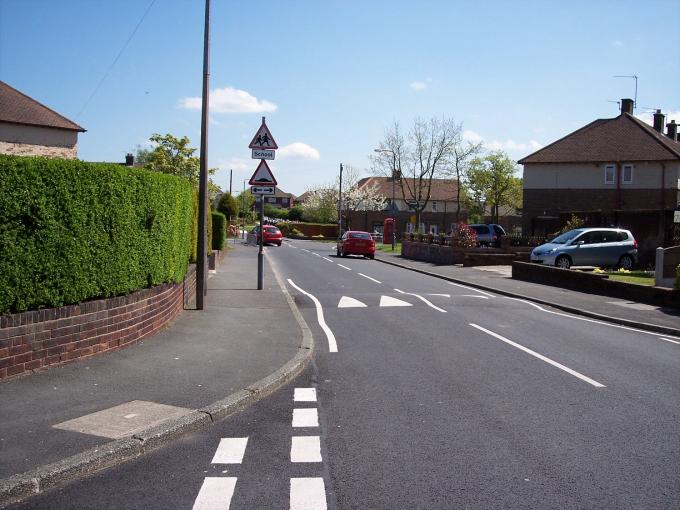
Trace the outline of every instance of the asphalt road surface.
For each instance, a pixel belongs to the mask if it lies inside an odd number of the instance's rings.
[[[334,244],[295,241],[267,249],[267,254],[315,334],[316,352],[313,363],[296,381],[241,413],[139,459],[30,500],[21,508],[428,509],[479,508],[679,508],[680,496],[680,340],[578,317],[537,305],[454,284],[359,257],[336,258]]]

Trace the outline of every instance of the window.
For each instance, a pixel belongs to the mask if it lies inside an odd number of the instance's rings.
[[[284,197],[284,198],[281,199],[281,203],[285,205],[287,205],[289,200],[289,199]]]
[[[432,203],[432,212],[437,212],[437,203],[438,202],[434,201]]]
[[[605,184],[614,184],[615,182],[615,175],[616,169],[615,165],[606,165],[605,168]]]
[[[625,184],[632,184],[633,180],[633,165],[623,165],[622,176],[622,183]]]
[[[267,202],[272,203],[276,203],[276,198],[274,197],[268,197],[267,200]]]

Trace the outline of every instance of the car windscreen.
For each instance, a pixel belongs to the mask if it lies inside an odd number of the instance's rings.
[[[502,227],[498,225],[493,225],[493,228],[497,236],[502,236],[506,235],[506,234]]]
[[[349,237],[353,239],[365,239],[370,240],[372,239],[369,233],[351,233]]]
[[[577,229],[576,230],[572,230],[565,233],[557,237],[550,241],[550,243],[559,244],[564,244],[570,241],[583,232],[583,230]]]

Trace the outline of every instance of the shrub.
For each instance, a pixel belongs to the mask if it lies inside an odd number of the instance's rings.
[[[477,242],[477,233],[466,224],[461,222],[454,226],[454,228],[451,233],[451,245],[466,248],[472,248],[476,246]]]
[[[190,258],[190,262],[196,263],[197,259],[198,235],[198,230],[199,216],[198,218],[199,195],[198,190],[194,189],[192,197],[192,205],[193,209],[191,239]],[[210,206],[209,202],[206,206],[208,214],[207,215],[207,253],[209,256],[212,252],[212,216],[210,213]]]
[[[211,245],[213,250],[223,250],[225,245],[226,237],[226,227],[227,223],[225,215],[219,212],[212,212],[212,243]]]
[[[0,281],[0,313],[13,313],[44,307],[53,307],[122,294],[166,282],[180,282],[186,274],[190,250],[192,207],[191,184],[178,177],[110,164],[85,163],[81,161],[0,155]]]
[[[291,221],[302,221],[303,217],[303,210],[301,206],[298,205],[293,207],[288,211],[288,219]]]
[[[227,192],[222,194],[219,199],[216,207],[217,211],[221,213],[228,219],[237,217],[239,210],[238,204],[235,198],[231,194]]]

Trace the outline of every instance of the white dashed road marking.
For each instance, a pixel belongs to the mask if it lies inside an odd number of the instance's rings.
[[[292,439],[290,456],[293,463],[303,463],[322,462],[322,459],[320,447],[320,436],[293,436]]]
[[[527,353],[576,377],[596,387],[601,388],[606,386],[584,375],[561,364],[534,351],[512,341],[500,335],[475,324],[471,322],[469,325],[489,335],[502,341]]]
[[[244,456],[247,444],[248,438],[244,437],[245,438],[222,438],[211,462],[213,464],[241,464]]]
[[[228,510],[232,499],[237,479],[234,477],[206,477],[193,506],[193,510]]]
[[[294,402],[316,402],[317,400],[316,392],[316,388],[295,388],[294,393]]]
[[[394,289],[395,291],[399,293],[413,296],[421,300],[425,303],[430,307],[438,311],[443,313],[447,313],[446,310],[436,306],[430,302],[430,301],[423,297],[419,295],[418,294],[405,292],[398,289]]]
[[[378,280],[366,275],[362,273],[357,273],[357,274],[374,282],[379,284],[383,283]]]
[[[296,428],[311,427],[319,427],[318,418],[318,412],[316,408],[299,408],[293,410],[292,427]]]
[[[323,478],[291,478],[290,483],[290,510],[327,510],[325,487]]]
[[[300,288],[291,279],[287,279],[288,283],[297,290],[311,299],[315,305],[318,323],[324,332],[326,334],[329,348],[329,352],[338,352],[337,342],[333,333],[327,325],[324,318],[322,306],[316,297]]]
[[[413,306],[412,304],[392,297],[383,295],[380,299],[380,307],[402,307]]]
[[[338,304],[338,308],[360,308],[367,307],[367,305],[360,301],[356,299],[346,296],[342,296]]]
[[[350,270],[352,269],[348,267],[338,263],[337,265],[340,267],[344,268],[344,269],[352,271]]]
[[[329,262],[334,263],[334,261],[326,257],[321,257],[325,260]]]

